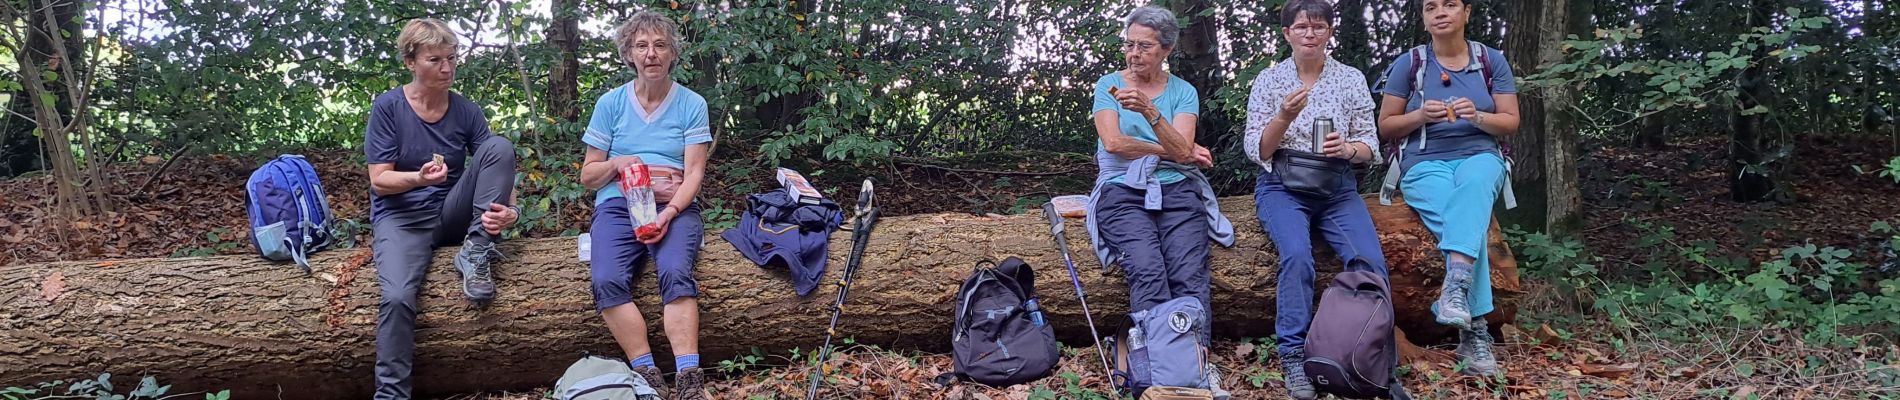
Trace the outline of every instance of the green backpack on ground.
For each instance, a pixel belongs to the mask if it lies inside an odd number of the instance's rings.
[[[633,372],[625,361],[612,358],[592,355],[586,355],[570,366],[558,380],[553,394],[554,398],[561,400],[659,400],[659,395],[643,377]]]

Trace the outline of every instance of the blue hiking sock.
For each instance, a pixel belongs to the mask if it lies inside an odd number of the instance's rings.
[[[652,354],[650,353],[636,357],[629,361],[630,368],[651,367],[655,367],[655,365]]]
[[[681,370],[689,368],[698,368],[700,364],[700,356],[697,354],[676,355],[676,369]]]

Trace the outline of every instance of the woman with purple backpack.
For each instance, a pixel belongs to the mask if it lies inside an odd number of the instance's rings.
[[[1373,121],[1373,104],[1364,74],[1332,58],[1326,53],[1333,36],[1334,8],[1325,0],[1293,0],[1284,6],[1280,17],[1285,40],[1293,47],[1292,57],[1260,73],[1255,79],[1249,100],[1244,150],[1263,170],[1255,186],[1256,213],[1279,253],[1275,328],[1285,384],[1293,399],[1315,399],[1317,392],[1305,372],[1307,334],[1314,317],[1315,263],[1311,232],[1317,229],[1345,264],[1359,257],[1365,266],[1384,278],[1386,265],[1375,229],[1350,167],[1354,163],[1378,163],[1377,138]]]

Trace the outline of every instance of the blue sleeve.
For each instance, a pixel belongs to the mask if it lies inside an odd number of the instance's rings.
[[[1510,65],[1501,51],[1494,49],[1489,49],[1491,61],[1485,67],[1490,70],[1492,94],[1517,94],[1518,90],[1515,84],[1515,77]]]
[[[1097,82],[1094,90],[1093,107],[1090,113],[1092,115],[1097,112],[1104,110],[1120,110],[1121,106],[1109,92],[1109,88],[1114,86],[1110,81],[1110,76],[1105,76]]]
[[[366,164],[388,164],[395,163],[400,155],[396,129],[390,114],[391,107],[387,106],[385,102],[375,102],[372,106],[367,122],[364,145],[365,158]]]
[[[713,136],[709,128],[708,119],[708,107],[703,100],[689,108],[692,112],[688,118],[688,127],[684,133],[684,144],[689,145],[708,143],[713,141]]]
[[[1198,116],[1200,108],[1198,90],[1183,80],[1178,80],[1174,82],[1183,87],[1181,95],[1173,110],[1172,115],[1189,114]]]
[[[618,98],[621,91],[616,89],[609,91],[597,100],[589,122],[584,132],[583,141],[586,145],[605,151],[611,151],[612,138],[615,126],[621,114],[625,102],[609,100]]]
[[[1412,89],[1415,76],[1412,72],[1412,65],[1411,52],[1407,51],[1399,55],[1388,68],[1382,81],[1384,83],[1378,90],[1382,93],[1393,96],[1409,99]]]

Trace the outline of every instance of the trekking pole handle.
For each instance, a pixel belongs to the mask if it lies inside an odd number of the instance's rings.
[[[861,215],[871,212],[869,211],[875,207],[874,200],[874,185],[872,179],[866,178],[863,182],[855,206],[855,212]]]
[[[1057,242],[1059,248],[1067,258],[1068,246],[1066,242],[1064,218],[1057,210],[1053,202],[1046,202],[1043,206],[1043,211],[1050,222],[1052,234]]]

